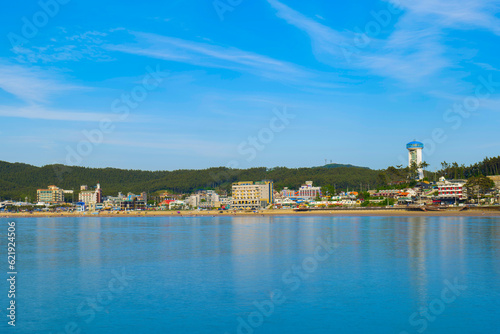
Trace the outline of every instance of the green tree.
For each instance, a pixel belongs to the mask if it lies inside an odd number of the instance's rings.
[[[481,175],[482,176],[478,176],[470,177],[464,187],[467,192],[467,196],[470,198],[475,198],[485,194],[492,189],[495,185],[493,181],[489,178]]]

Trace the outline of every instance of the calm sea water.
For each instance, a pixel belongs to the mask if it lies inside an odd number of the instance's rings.
[[[0,285],[1,315],[0,332],[7,333],[370,333],[500,333],[500,222],[499,218],[363,217],[215,217],[192,218],[173,217],[169,218],[79,218],[17,219],[17,320],[15,328],[8,328],[6,314],[8,285],[4,279]],[[7,219],[1,219],[1,273],[6,277],[6,245]]]

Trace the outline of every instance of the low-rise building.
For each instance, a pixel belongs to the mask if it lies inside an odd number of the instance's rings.
[[[276,207],[293,207],[297,206],[297,202],[290,199],[291,198],[283,197],[276,197],[274,203]]]
[[[121,208],[121,202],[125,200],[127,198],[120,192],[119,191],[118,196],[107,196],[103,201],[105,208],[107,208],[115,210],[120,210]]]
[[[232,197],[224,196],[219,196],[219,200],[217,208],[218,207],[225,209],[229,209],[231,205],[232,201]]]
[[[372,195],[374,197],[381,197],[394,198],[399,197],[402,191],[397,189],[389,189],[387,190],[380,190]]]
[[[137,198],[139,197],[133,197],[135,198],[122,200],[120,204],[120,209],[125,211],[134,210],[146,210],[147,205],[146,202],[141,199]]]

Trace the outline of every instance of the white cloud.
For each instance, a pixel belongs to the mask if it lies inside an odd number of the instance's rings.
[[[410,1],[388,0],[404,10],[400,16],[391,15],[392,20],[398,20],[388,23],[395,28],[388,37],[364,35],[364,40],[361,35],[354,33],[354,27],[349,31],[337,31],[318,22],[314,19],[306,16],[276,0],[266,0],[277,12],[277,16],[309,35],[315,56],[320,61],[337,68],[352,68],[360,70],[367,70],[379,76],[392,78],[399,81],[416,83],[420,82],[425,83],[428,79],[451,66],[451,62],[447,58],[447,49],[443,41],[444,29],[451,26],[456,26],[462,29],[469,27],[485,27],[498,34],[500,27],[499,21],[490,10],[499,8],[492,5],[493,1],[474,1],[470,0],[462,2],[424,0],[420,1]],[[362,45],[363,41],[368,41],[368,45]]]
[[[104,38],[109,34],[96,31],[87,31],[87,32],[70,35],[65,34],[61,37],[49,39],[51,43],[43,46],[33,46],[29,47],[23,46],[17,46],[11,50],[17,55],[16,60],[22,63],[47,63],[63,61],[80,61],[86,59],[94,61],[110,61],[115,60],[102,49],[102,45],[104,42]]]
[[[312,42],[315,53],[333,55],[339,57],[343,57],[342,46],[353,42],[344,34],[336,31],[322,24],[321,24],[276,0],[268,0],[272,7],[277,11],[276,15],[284,20],[288,23],[302,30],[308,34]]]
[[[435,25],[452,27],[456,29],[466,29],[483,28],[489,30],[497,35],[500,35],[500,20],[494,16],[500,12],[500,4],[495,0],[464,0],[460,1],[452,0],[422,0],[418,1],[406,0],[385,0],[404,8],[408,15],[420,16],[426,20],[431,22]]]
[[[309,71],[294,64],[272,58],[267,56],[245,51],[232,47],[219,46],[212,43],[204,43],[147,33],[135,32],[130,32],[136,37],[137,43],[133,44],[111,45],[104,45],[107,49],[131,54],[172,61],[190,64],[198,66],[228,69],[239,72],[248,73],[269,79],[322,87],[332,87],[333,85],[321,82],[318,78],[320,74]]]
[[[0,61],[0,88],[9,93],[27,102],[46,102],[52,96],[67,90],[81,89],[81,87],[62,83],[60,77],[56,74],[50,71],[30,66],[22,66]]]
[[[22,107],[4,106],[0,105],[0,116],[5,117],[11,117],[31,119],[56,120],[59,121],[75,121],[99,122],[103,119],[109,119],[115,122],[121,122],[115,114],[109,114],[68,110],[53,109],[47,108],[37,105],[24,106]]]

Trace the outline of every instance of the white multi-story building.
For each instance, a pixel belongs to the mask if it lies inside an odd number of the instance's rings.
[[[102,190],[99,183],[98,182],[96,189],[94,190],[87,190],[87,186],[81,186],[81,191],[79,194],[79,202],[83,202],[87,205],[91,204],[102,203]]]
[[[312,200],[316,199],[316,197],[320,196],[321,198],[322,194],[321,191],[321,187],[314,187],[313,185],[313,181],[306,181],[305,184],[300,187],[298,191],[298,197],[301,198],[308,200]]]
[[[281,196],[295,200],[299,199],[308,200],[315,200],[317,196],[322,196],[321,187],[313,187],[313,181],[306,181],[305,184],[300,187],[299,190],[291,190],[286,187],[280,192]]]
[[[466,190],[464,187],[467,181],[463,180],[452,180],[448,181],[443,178],[438,183],[438,198],[448,200],[463,200],[467,198]]]
[[[185,203],[192,208],[196,208],[200,205],[201,201],[201,195],[199,194],[193,194],[191,195],[185,199]]]
[[[274,197],[273,182],[266,180],[264,181],[254,182],[250,181],[238,182],[232,184],[232,195],[233,199],[232,204],[232,208],[239,209],[255,209],[265,207],[274,202]]]
[[[185,203],[191,207],[194,208],[198,207],[203,208],[207,208],[220,207],[220,196],[213,190],[201,190],[196,193],[191,195],[185,199]]]

